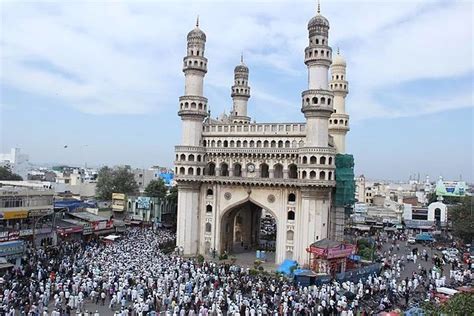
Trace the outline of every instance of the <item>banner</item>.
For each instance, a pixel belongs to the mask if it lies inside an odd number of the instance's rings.
[[[4,211],[3,214],[3,218],[8,220],[9,219],[20,219],[27,218],[28,216],[28,211],[26,210],[19,210],[17,211]]]

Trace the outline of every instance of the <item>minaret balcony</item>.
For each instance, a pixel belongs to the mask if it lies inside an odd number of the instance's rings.
[[[189,71],[192,70],[207,73],[207,58],[200,56],[187,56],[183,58],[183,72]]]
[[[332,48],[326,45],[315,45],[313,46],[306,47],[305,52],[305,64],[309,66],[310,65],[323,65],[328,67],[331,65],[332,61]]]
[[[330,81],[329,88],[336,93],[347,95],[348,91],[348,82],[344,80],[332,80],[334,81]]]

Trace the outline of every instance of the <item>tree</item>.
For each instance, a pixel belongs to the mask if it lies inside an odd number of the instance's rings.
[[[9,167],[7,166],[1,166],[0,169],[0,180],[15,181],[20,181],[24,179],[19,175],[14,173],[13,173]]]
[[[467,196],[462,199],[462,203],[456,206],[449,210],[449,214],[452,222],[452,226],[453,232],[456,236],[462,239],[467,243],[471,243],[474,237],[474,215],[473,211],[474,207],[474,197]]]
[[[145,192],[146,196],[153,197],[157,197],[161,199],[165,198],[167,193],[167,188],[163,180],[161,179],[157,179],[159,180],[154,180],[150,181],[150,182],[145,189]]]
[[[169,193],[167,196],[168,201],[173,204],[176,205],[177,205],[178,197],[178,191],[177,186],[174,186],[170,188]]]
[[[474,296],[470,293],[457,293],[448,300],[445,304],[441,305],[437,304],[432,301],[422,303],[421,307],[427,315],[474,315]]]
[[[129,168],[125,167],[120,167],[113,169],[106,166],[99,170],[97,183],[96,190],[96,194],[99,199],[104,200],[111,200],[112,196],[112,193],[117,193],[134,194],[138,193],[138,185],[135,180],[133,173],[131,173]]]

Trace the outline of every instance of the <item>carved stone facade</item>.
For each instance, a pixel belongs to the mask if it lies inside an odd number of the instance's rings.
[[[177,247],[181,247],[185,255],[211,254],[214,249],[219,253],[232,250],[232,244],[239,242],[252,242],[258,232],[257,225],[261,209],[275,218],[277,227],[275,260],[278,264],[288,257],[304,264],[310,259],[305,249],[313,242],[330,236],[332,202],[332,193],[335,186],[335,154],[344,152],[349,117],[345,112],[344,99],[348,92],[345,74],[345,62],[339,54],[335,58],[336,63],[332,67],[332,81],[328,81],[332,58],[332,49],[328,44],[329,22],[319,12],[308,24],[309,38],[304,61],[308,68],[308,89],[302,93],[302,110],[306,123],[252,123],[247,111],[247,102],[250,97],[249,70],[243,61],[235,69],[232,89],[233,109],[229,116],[224,115],[214,121],[207,112],[207,100],[203,95],[203,80],[207,70],[207,60],[204,56],[206,36],[198,26],[188,34],[188,48],[183,69],[186,78],[185,95],[180,98],[180,108],[178,114],[182,120],[182,143],[176,147],[175,167],[178,195]]]

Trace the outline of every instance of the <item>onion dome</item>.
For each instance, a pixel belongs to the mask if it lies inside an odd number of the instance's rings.
[[[243,53],[241,56],[241,64],[236,66],[234,69],[235,74],[237,72],[243,72],[247,73],[249,72],[249,68],[246,65],[243,60]]]
[[[335,66],[346,66],[346,62],[344,58],[340,55],[339,50],[338,51],[334,58],[333,57],[332,65]]]
[[[318,4],[317,15],[312,18],[308,23],[308,29],[310,32],[310,36],[321,35],[327,37],[328,35],[329,26],[329,22],[325,17],[320,14],[320,5],[318,1]]]
[[[187,38],[188,41],[195,40],[200,40],[205,42],[206,40],[206,35],[199,27],[199,18],[198,16],[196,23],[196,27],[188,33]]]

